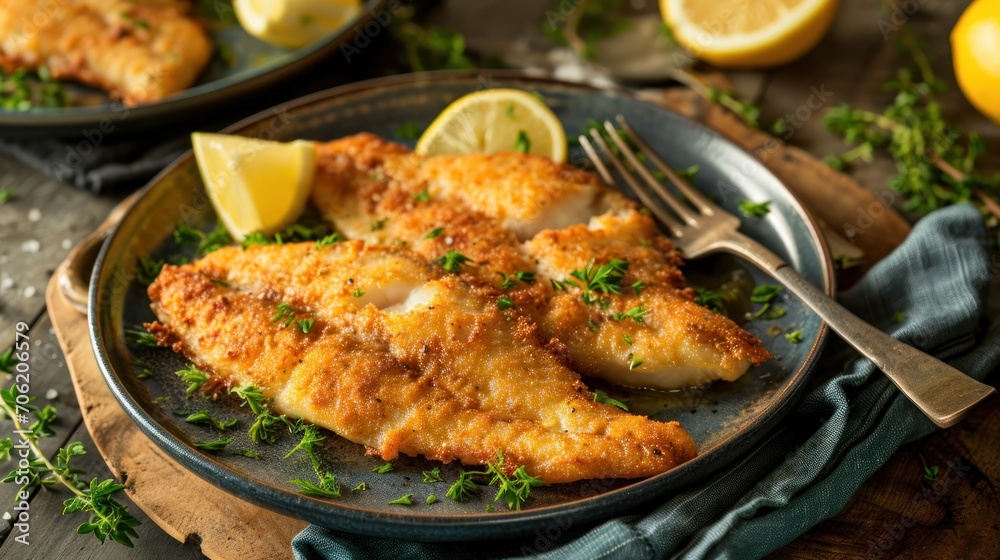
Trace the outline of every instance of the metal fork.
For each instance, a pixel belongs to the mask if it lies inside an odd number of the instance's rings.
[[[954,425],[972,408],[996,392],[993,387],[983,384],[942,362],[889,336],[857,317],[811,284],[774,253],[738,231],[741,221],[709,200],[669,167],[632,129],[619,114],[616,118],[620,128],[607,120],[603,124],[619,153],[610,149],[601,133],[596,128],[579,137],[580,143],[604,180],[613,185],[615,180],[595,148],[595,144],[642,201],[670,232],[676,245],[687,258],[697,258],[720,251],[734,254],[745,258],[782,283],[808,305],[843,339],[878,366],[915,405],[937,425],[943,428]],[[644,157],[663,173],[686,200],[677,197],[654,176],[623,136],[628,137]]]

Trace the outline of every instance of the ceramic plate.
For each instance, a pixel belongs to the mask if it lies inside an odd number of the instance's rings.
[[[365,0],[357,16],[327,36],[299,49],[292,50],[270,45],[247,34],[235,20],[229,2],[201,2],[207,18],[218,19],[225,23],[214,22],[209,26],[216,50],[209,65],[197,83],[184,91],[158,102],[127,108],[120,103],[114,103],[101,91],[67,82],[65,88],[82,105],[66,108],[41,108],[24,111],[0,110],[0,125],[6,136],[42,136],[77,135],[84,129],[100,125],[103,119],[109,121],[116,131],[144,129],[168,122],[195,110],[216,106],[286,79],[332,55],[339,55],[341,45],[346,41],[353,41],[366,24],[376,26],[370,35],[377,36],[384,26],[380,21],[388,21],[388,0]]]
[[[184,386],[173,373],[187,362],[169,349],[142,348],[128,341],[124,332],[154,319],[144,287],[134,280],[137,258],[178,254],[171,234],[178,220],[193,220],[207,230],[216,224],[192,156],[187,154],[153,180],[102,248],[92,279],[89,318],[94,350],[109,386],[126,411],[149,437],[185,467],[240,498],[326,527],[359,533],[423,540],[465,540],[502,537],[533,532],[542,522],[579,523],[606,517],[640,503],[692,485],[744,453],[790,409],[803,389],[809,371],[826,337],[822,321],[797,299],[786,299],[787,315],[778,321],[752,321],[745,324],[777,358],[744,374],[740,381],[675,392],[627,391],[587,381],[629,401],[632,411],[660,420],[679,420],[699,445],[700,456],[685,465],[655,477],[635,481],[595,480],[537,488],[523,511],[484,511],[492,492],[462,504],[443,498],[458,469],[457,464],[442,467],[445,482],[423,485],[421,473],[435,464],[418,458],[399,458],[391,473],[377,474],[371,470],[385,462],[365,456],[363,447],[328,433],[321,458],[343,482],[344,496],[337,501],[301,496],[289,480],[314,476],[305,457],[282,458],[298,439],[287,434],[272,446],[253,446],[246,437],[249,415],[233,397],[214,402],[184,395]],[[785,187],[751,156],[707,128],[673,112],[638,100],[628,93],[495,72],[488,78],[471,73],[403,76],[360,83],[319,93],[289,104],[285,120],[268,111],[232,126],[227,132],[289,140],[299,138],[325,141],[367,130],[412,145],[396,133],[402,123],[425,127],[453,99],[482,87],[484,83],[540,92],[572,136],[585,129],[590,118],[607,119],[621,112],[674,168],[700,167],[693,182],[734,214],[740,199],[772,200],[772,211],[765,219],[746,219],[742,230],[775,251],[815,284],[832,292],[832,268],[815,224]],[[185,423],[181,413],[207,408],[224,417],[240,417],[242,428],[228,432],[236,440],[220,453],[202,452],[191,443],[220,437],[213,430]],[[722,276],[746,283],[775,283],[748,264],[732,259],[713,259],[690,264],[688,277],[708,285]],[[802,328],[804,342],[794,346],[779,333]],[[390,505],[386,502],[408,493],[415,494],[413,507]],[[578,146],[572,146],[571,161],[580,164],[585,161]],[[254,447],[262,458],[247,458],[236,451]],[[368,492],[349,492],[359,482],[367,482]],[[433,492],[440,502],[427,506],[424,501]]]

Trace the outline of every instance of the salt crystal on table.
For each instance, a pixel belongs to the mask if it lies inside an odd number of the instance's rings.
[[[10,520],[12,517],[13,516],[9,513],[11,512],[4,512],[2,519],[6,521]]]
[[[61,245],[61,246],[64,250],[68,250],[72,248],[73,244],[71,240],[67,238],[67,239],[62,240]]]
[[[22,252],[29,253],[36,253],[40,251],[41,245],[39,241],[34,239],[26,241],[22,243],[21,248]]]
[[[14,280],[6,274],[2,274],[4,275],[0,279],[0,291],[8,289],[14,287]]]
[[[30,298],[34,296],[36,292],[36,290],[34,286],[28,286],[23,289],[22,296],[25,298]]]
[[[55,389],[50,389],[45,393],[45,398],[48,400],[53,400],[57,398],[58,396],[58,391]]]
[[[42,215],[41,211],[37,208],[33,208],[29,210],[27,217],[30,222],[37,222],[41,219]]]

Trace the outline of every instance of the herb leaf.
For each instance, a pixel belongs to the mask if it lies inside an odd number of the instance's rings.
[[[594,394],[594,402],[612,405],[617,407],[625,411],[628,411],[628,406],[623,402],[609,396],[605,391],[597,390]]]
[[[739,201],[738,207],[740,212],[747,217],[764,217],[769,214],[771,201],[764,201],[757,203],[746,200]]]

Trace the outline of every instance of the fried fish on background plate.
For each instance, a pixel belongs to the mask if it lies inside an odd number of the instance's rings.
[[[540,157],[514,153],[425,157],[373,135],[361,134],[319,145],[317,174],[312,198],[326,219],[348,237],[412,248],[430,262],[453,250],[472,260],[465,268],[472,280],[499,285],[502,273],[532,272],[535,283],[516,282],[507,294],[519,309],[532,309],[542,335],[567,345],[574,370],[625,385],[663,389],[700,385],[720,378],[731,382],[770,356],[757,339],[730,320],[697,305],[680,272],[681,259],[668,239],[659,234],[653,221],[619,193],[603,185],[593,174]],[[624,274],[615,285],[584,292],[584,281],[571,275],[575,271],[597,271],[615,259],[625,261]]]
[[[590,478],[638,478],[662,473],[696,456],[695,444],[676,422],[658,422],[600,403],[539,332],[529,316],[496,307],[496,288],[476,286],[405,249],[348,241],[323,247],[308,243],[220,249],[190,265],[165,267],[148,291],[160,323],[149,326],[163,344],[172,345],[231,386],[257,385],[272,399],[276,410],[320,425],[390,461],[402,453],[448,462],[456,459],[467,465],[485,464],[502,451],[511,470],[523,464],[531,474],[551,484]],[[278,303],[289,304],[298,317],[316,320],[309,332],[272,320]]]
[[[64,0],[58,1],[0,0],[0,64],[9,71],[21,68],[35,69],[45,65],[54,78],[72,80],[104,89],[113,97],[130,106],[157,101],[190,87],[208,64],[214,48],[204,26],[193,17],[194,4],[186,0]]]

